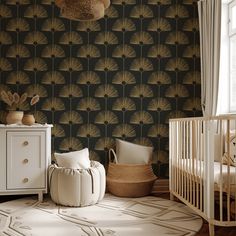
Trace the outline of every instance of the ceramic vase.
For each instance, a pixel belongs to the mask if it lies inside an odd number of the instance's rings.
[[[6,117],[6,120],[7,124],[22,124],[22,120],[24,113],[23,111],[9,111]]]
[[[34,114],[26,114],[23,116],[22,123],[25,125],[33,125],[35,123],[35,119],[33,115]]]

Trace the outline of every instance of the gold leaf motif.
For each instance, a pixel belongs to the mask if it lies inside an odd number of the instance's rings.
[[[77,44],[82,44],[83,42],[82,38],[81,37],[77,32],[73,31],[69,32],[67,32],[63,33],[63,34],[60,39],[59,42],[61,44],[67,45],[72,44],[76,45]]]
[[[100,106],[99,102],[96,99],[89,97],[85,98],[84,98],[80,100],[77,106],[77,110],[86,111],[90,112],[91,111],[97,111],[101,109]]]
[[[101,32],[96,36],[95,40],[95,44],[102,45],[111,45],[118,44],[118,40],[116,35],[114,33],[107,31],[103,32]]]
[[[2,4],[0,6],[0,17],[3,18],[8,18],[12,17],[12,13],[10,9],[6,6]]]
[[[46,18],[48,16],[47,12],[44,8],[43,6],[39,5],[30,5],[25,11],[24,13],[24,17],[29,18]]]
[[[10,35],[6,32],[2,31],[0,31],[0,44],[3,45],[7,45],[12,44],[12,39]]]
[[[78,112],[74,111],[67,111],[63,113],[60,118],[59,123],[64,124],[82,124],[83,122],[83,120],[81,116]]]
[[[32,84],[28,86],[26,90],[26,92],[28,95],[28,97],[34,97],[35,95],[39,95],[41,97],[46,97],[48,96],[47,91],[42,85],[38,84]]]
[[[200,71],[189,71],[185,76],[184,75],[183,84],[201,84],[201,75]]]
[[[0,58],[0,70],[3,71],[11,71],[12,70],[12,66],[10,62],[6,59],[4,58]]]
[[[165,93],[165,96],[168,97],[178,98],[179,97],[188,97],[189,95],[189,93],[187,89],[184,85],[180,84],[174,84],[176,85],[172,85],[169,87],[168,88]]]
[[[142,31],[138,32],[137,32],[133,34],[130,40],[130,43],[136,45],[144,45],[142,44],[146,45],[153,44],[153,39],[151,35],[148,32]]]
[[[42,27],[42,31],[54,32],[59,31],[65,31],[65,27],[64,24],[61,19],[55,18],[51,18],[47,19],[43,22]]]
[[[165,70],[166,69],[168,71],[187,71],[189,70],[189,66],[186,61],[187,60],[185,60],[182,58],[173,58],[171,59],[167,62]]]
[[[65,110],[65,106],[62,100],[58,98],[53,97],[51,98],[47,98],[43,104],[42,106],[42,110],[49,111],[60,111]]]
[[[24,44],[33,45],[40,45],[47,44],[48,42],[47,38],[42,32],[36,31],[32,31],[34,32],[29,32],[26,36],[24,40]]]
[[[44,84],[65,84],[65,80],[63,76],[60,72],[56,71],[48,71],[50,72],[46,72],[42,78],[41,83]]]
[[[134,84],[136,83],[134,75],[131,72],[127,71],[119,71],[121,72],[117,72],[114,77],[112,81],[113,84],[127,85],[128,84]]]
[[[112,6],[111,6],[106,9],[105,10],[104,17],[106,18],[110,18],[110,19],[114,18],[118,18],[119,15],[117,10]]]
[[[96,142],[95,146],[95,150],[107,151],[112,148],[114,149],[115,147],[115,140],[111,138],[107,137],[103,138],[101,138]]]
[[[136,0],[113,0],[112,3],[112,4],[117,5],[132,5],[136,4]]]
[[[131,116],[130,121],[131,124],[151,124],[153,123],[153,119],[150,113],[149,113],[145,111],[138,111],[136,112]]]
[[[95,70],[98,71],[114,71],[118,70],[118,66],[115,60],[111,58],[103,58],[99,59],[95,66]]]
[[[189,14],[187,8],[185,6],[178,4],[174,4],[176,5],[171,5],[166,11],[165,16],[168,18],[188,18],[189,16]]]
[[[133,126],[128,124],[119,124],[121,125],[117,125],[114,129],[112,133],[112,136],[115,137],[122,138],[131,137],[135,137],[136,135],[136,134],[135,130]]]
[[[182,45],[189,44],[189,40],[186,34],[180,31],[177,31],[169,33],[167,37],[165,43],[166,41],[166,45],[167,44],[173,45],[178,44]]]
[[[171,26],[168,20],[164,18],[156,18],[158,19],[154,19],[149,23],[148,27],[148,31],[157,32],[166,32],[171,31]]]
[[[183,25],[183,26],[182,30],[185,31],[189,31],[189,32],[193,31],[194,32],[199,31],[199,22],[198,18],[189,18],[191,19],[187,19]]]
[[[94,123],[95,122],[97,124],[116,124],[118,123],[118,119],[114,112],[108,111],[102,111],[97,114],[99,115],[96,115]]]
[[[100,162],[100,157],[95,151],[91,151],[90,149],[89,154],[89,159],[93,161],[97,161]]]
[[[99,77],[95,72],[91,71],[84,71],[86,72],[82,72],[77,80],[77,84],[84,84],[88,85],[93,84],[100,84],[101,82]]]
[[[169,162],[169,156],[167,152],[160,150],[157,152],[157,161],[162,164],[168,164]]]
[[[171,111],[168,115],[166,119],[166,123],[169,123],[169,119],[182,118],[186,117],[186,114],[182,111],[177,110],[175,111]]]
[[[97,58],[101,56],[100,53],[99,49],[95,46],[90,44],[85,45],[81,46],[77,53],[77,57],[84,58]]]
[[[86,32],[99,31],[101,30],[100,25],[97,21],[82,21],[78,23],[77,30],[78,31]]]
[[[153,17],[153,13],[151,9],[146,5],[137,5],[133,7],[130,13],[130,17],[133,18],[141,18],[139,19],[146,18],[151,18]]]
[[[92,124],[87,124],[80,126],[77,133],[77,137],[82,137],[86,138],[93,137],[99,137],[101,136],[99,128],[96,125]]]
[[[6,81],[7,84],[29,84],[30,82],[30,80],[28,76],[25,72],[21,71],[13,71],[15,72],[11,72],[7,78]]]
[[[67,138],[63,139],[63,140],[60,144],[59,149],[63,151],[74,151],[79,150],[83,148],[82,144],[77,138],[71,137],[69,138]]]
[[[171,57],[171,52],[169,48],[165,45],[159,44],[160,45],[155,45],[150,48],[148,52],[148,55],[147,56],[151,58],[166,58]]]
[[[47,65],[43,59],[39,58],[32,58],[28,60],[27,61],[24,66],[24,70],[29,71],[46,71],[47,69]]]
[[[7,113],[6,111],[0,111],[0,121],[3,125],[4,124],[6,123],[6,119]]]
[[[7,50],[6,57],[11,58],[26,58],[30,57],[30,53],[27,47],[23,45],[19,44],[15,44],[17,45],[13,45]]]
[[[149,129],[148,133],[148,137],[152,137],[155,138],[159,137],[163,137],[167,138],[169,135],[169,130],[167,125],[159,124],[155,125],[154,125]]]
[[[65,59],[61,62],[59,66],[59,70],[64,71],[81,71],[83,68],[81,62],[76,58],[67,58]]]
[[[163,98],[156,98],[152,99],[148,105],[148,108],[147,109],[151,111],[166,111],[171,110],[171,105],[169,101],[167,99]]]
[[[130,19],[126,18],[124,18],[116,20],[112,27],[112,30],[115,31],[122,31],[120,32],[124,31],[122,32],[129,31],[135,31],[136,29],[134,22]]]
[[[120,98],[116,99],[112,107],[113,110],[120,111],[129,111],[136,110],[136,106],[133,100],[129,98],[125,97],[126,98]]]
[[[148,4],[153,5],[170,5],[171,4],[171,0],[148,0]]]
[[[78,85],[73,84],[70,84],[63,86],[61,90],[60,91],[59,96],[62,97],[70,97],[68,98],[75,97],[82,97],[83,95],[82,91]]]
[[[138,59],[134,59],[132,63],[131,62],[130,70],[135,71],[151,71],[153,70],[153,66],[151,61],[146,58],[136,58]]]
[[[28,22],[24,19],[20,18],[12,18],[8,23],[6,27],[7,32],[8,31],[17,32],[29,31],[30,30]]]
[[[60,137],[65,137],[65,132],[61,125],[55,124],[54,124],[52,128],[52,137],[57,137],[62,138]]]
[[[192,99],[188,99],[184,102],[183,109],[185,111],[200,111],[202,110],[201,103],[201,99],[199,98],[190,98]]]
[[[159,72],[153,72],[148,79],[148,84],[155,84],[159,85],[164,84],[171,84],[171,79],[170,77],[167,73],[162,71],[157,71]]]
[[[149,139],[145,137],[138,137],[140,138],[135,138],[133,141],[133,143],[144,146],[147,146],[152,147],[153,145],[150,139]]]
[[[150,86],[149,86],[145,84],[139,84],[141,85],[137,85],[133,87],[130,93],[130,97],[141,97],[139,98],[148,97],[153,97],[153,92]]]
[[[112,54],[112,57],[117,58],[131,58],[136,57],[136,55],[135,51],[131,46],[124,44],[125,45],[120,45],[115,48]]]
[[[183,53],[183,57],[188,58],[200,58],[200,46],[198,45],[191,45],[187,46]]]
[[[41,56],[44,58],[60,58],[65,57],[65,54],[63,49],[59,45],[53,44],[51,45],[47,45],[43,50]]]
[[[33,112],[33,113],[35,120],[36,123],[43,124],[47,123],[47,118],[45,114],[43,112],[39,111],[37,111]],[[55,127],[55,124],[54,125]]]
[[[118,93],[114,86],[110,84],[102,84],[104,85],[100,85],[96,90],[95,93],[95,97],[105,97],[103,98],[110,97],[118,97]]]

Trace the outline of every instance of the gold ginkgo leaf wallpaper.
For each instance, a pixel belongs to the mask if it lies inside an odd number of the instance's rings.
[[[85,147],[89,147],[91,159],[97,160],[106,165],[108,161],[108,148],[114,148],[116,138],[154,147],[153,166],[157,174],[162,177],[168,177],[168,119],[177,117],[196,116],[201,115],[200,92],[200,70],[199,37],[197,6],[197,0],[111,0],[111,6],[106,10],[104,18],[94,22],[83,22],[71,21],[60,17],[60,12],[53,0],[1,0],[0,5],[0,90],[9,90],[20,93],[27,92],[28,96],[32,97],[37,93],[40,97],[40,101],[33,107],[22,105],[16,108],[34,113],[37,123],[50,123],[54,125],[52,132],[52,151],[62,152],[81,149]],[[0,101],[0,122],[3,122],[7,109],[4,103]]]

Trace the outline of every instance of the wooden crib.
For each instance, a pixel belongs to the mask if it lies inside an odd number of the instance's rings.
[[[170,166],[170,192],[172,201],[176,197],[187,205],[209,222],[209,232],[211,236],[214,235],[214,225],[223,226],[236,226],[236,216],[235,218],[236,206],[235,202],[236,196],[236,138],[236,116],[217,116],[219,117],[202,118],[191,118],[171,119],[169,123],[169,128],[170,132],[169,136]]]

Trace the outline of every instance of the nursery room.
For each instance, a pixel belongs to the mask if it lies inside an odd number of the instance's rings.
[[[19,236],[109,236],[164,236],[168,235],[187,236],[213,236],[236,235],[236,38],[236,0],[0,0],[0,235]]]

